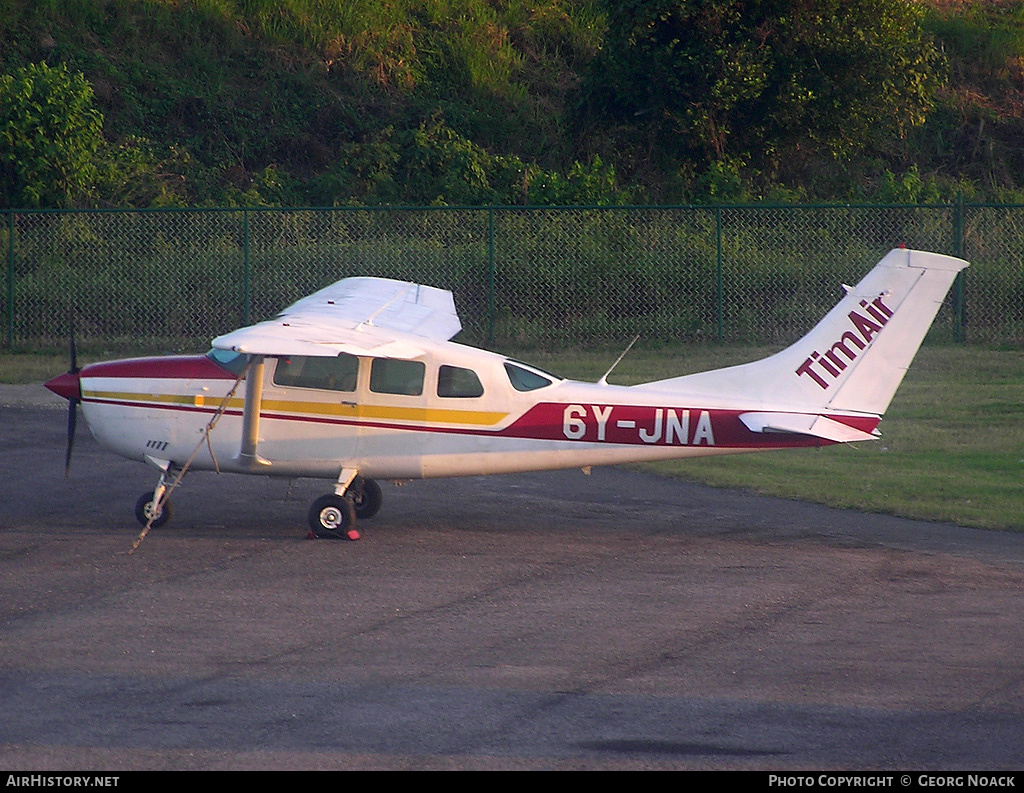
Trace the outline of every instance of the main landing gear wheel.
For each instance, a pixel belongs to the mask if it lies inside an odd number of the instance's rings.
[[[382,507],[383,495],[380,485],[373,479],[364,479],[359,481],[357,485],[351,487],[349,491],[352,495],[357,519],[364,520],[373,517]]]
[[[136,518],[141,525],[145,526],[149,525],[153,528],[159,528],[166,524],[170,519],[172,515],[172,510],[170,501],[165,499],[158,513],[154,516],[153,491],[149,491],[141,495],[136,503],[135,512]]]
[[[329,538],[337,538],[358,539],[358,534],[355,530],[354,526],[356,519],[356,508],[352,501],[347,498],[332,494],[321,497],[314,501],[309,512],[309,523],[315,537],[322,539]]]

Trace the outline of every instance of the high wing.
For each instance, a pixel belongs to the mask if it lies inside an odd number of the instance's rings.
[[[424,340],[445,341],[459,333],[461,326],[450,291],[408,282],[372,277],[354,277],[341,280],[294,303],[272,319],[214,338],[213,347],[253,355],[299,355],[329,357],[345,353],[411,359],[424,354]]]

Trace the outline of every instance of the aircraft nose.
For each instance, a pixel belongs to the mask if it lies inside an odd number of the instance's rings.
[[[45,387],[54,393],[66,399],[73,399],[80,400],[81,396],[80,381],[78,372],[67,372],[56,377],[45,383]]]

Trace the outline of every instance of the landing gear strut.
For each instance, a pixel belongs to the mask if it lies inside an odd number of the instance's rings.
[[[135,514],[138,521],[143,527],[159,528],[166,524],[170,519],[172,515],[171,503],[165,495],[169,488],[168,482],[176,477],[180,470],[168,461],[160,461],[152,460],[153,464],[160,468],[162,473],[155,488],[142,494],[137,501],[135,509]]]
[[[381,487],[376,481],[358,476],[354,469],[345,469],[339,476],[334,493],[322,496],[314,501],[308,513],[308,521],[314,537],[324,539],[328,538],[357,540],[360,536],[355,527],[357,519],[370,519],[381,509],[383,498]],[[180,477],[175,475],[182,471],[169,462],[152,460],[162,471],[160,479],[153,491],[144,492],[137,501],[135,511],[138,522],[145,527],[156,528],[164,526],[172,517],[172,509],[167,494]]]

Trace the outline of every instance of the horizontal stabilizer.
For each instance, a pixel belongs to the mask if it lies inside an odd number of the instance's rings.
[[[739,415],[740,420],[750,431],[760,433],[781,433],[807,435],[838,443],[873,440],[878,436],[824,416],[813,414],[774,412],[747,412]]]

